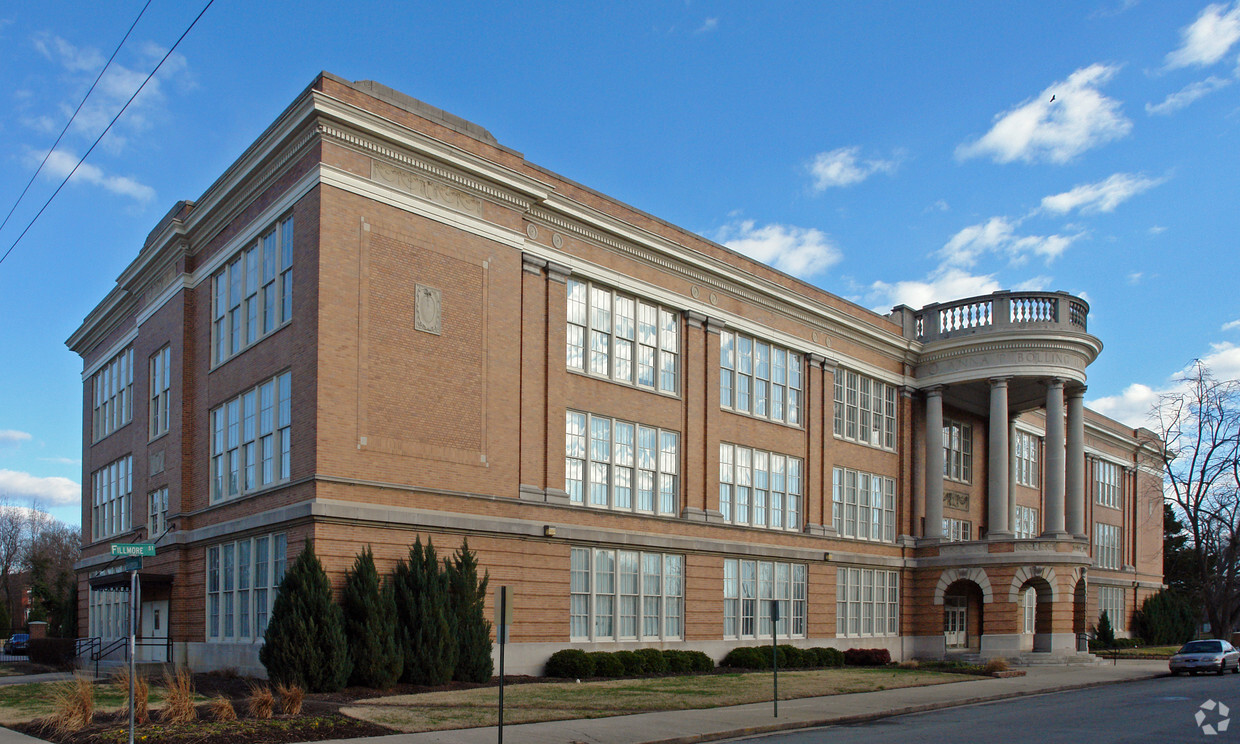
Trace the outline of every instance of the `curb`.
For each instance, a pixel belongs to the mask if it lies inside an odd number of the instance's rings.
[[[690,744],[794,730],[861,723],[893,717],[944,709],[974,705],[1016,698],[1030,697],[1067,691],[1092,688],[1170,676],[1165,672],[1116,681],[1104,681],[1061,685],[1038,690],[1014,692],[896,708],[880,712],[852,715],[844,715],[825,718],[743,727],[737,729],[662,739],[648,740],[636,744]]]

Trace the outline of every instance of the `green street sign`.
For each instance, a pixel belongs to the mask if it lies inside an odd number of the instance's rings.
[[[149,543],[129,544],[111,544],[111,555],[128,557],[133,556],[142,556],[151,557],[155,556],[155,546]]]

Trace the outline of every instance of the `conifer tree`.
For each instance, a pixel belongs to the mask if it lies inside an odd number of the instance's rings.
[[[452,679],[456,662],[457,648],[452,627],[447,579],[440,567],[433,545],[429,539],[424,550],[419,536],[410,550],[408,564],[401,560],[396,569],[396,604],[405,656],[402,680],[420,685],[441,685]]]
[[[278,684],[299,685],[309,692],[335,691],[341,689],[348,679],[352,666],[344,633],[343,613],[332,597],[331,584],[311,544],[307,545],[286,573],[279,587],[259,656],[271,680]]]
[[[397,637],[396,606],[391,584],[381,587],[371,548],[368,544],[357,557],[351,570],[346,573],[343,603],[346,636],[353,665],[350,684],[382,689],[390,687],[397,681],[403,669],[403,656]]]
[[[479,581],[477,556],[469,549],[467,538],[451,560],[445,559],[444,563],[449,585],[452,614],[455,620],[458,655],[453,680],[481,683],[489,680],[493,672],[492,645],[490,636],[491,624],[485,617],[484,603],[489,579],[489,572]]]

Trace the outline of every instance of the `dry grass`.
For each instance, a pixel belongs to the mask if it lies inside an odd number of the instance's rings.
[[[91,680],[82,676],[76,676],[71,680],[56,684],[54,695],[54,709],[46,724],[47,728],[61,735],[79,731],[92,721],[95,705],[95,689]]]
[[[275,705],[275,701],[270,688],[264,684],[250,683],[250,694],[246,703],[250,717],[261,719],[267,719],[271,718]]]
[[[984,671],[988,674],[993,674],[997,672],[1004,672],[1009,670],[1009,665],[1007,660],[1001,657],[997,657],[989,660],[984,667]]]
[[[210,714],[215,721],[227,722],[236,720],[237,718],[235,710],[230,700],[225,696],[221,694],[210,701],[209,706]]]
[[[304,689],[300,686],[295,684],[287,686],[281,683],[276,685],[276,694],[279,696],[281,712],[286,715],[298,715],[301,711],[305,695]]]
[[[537,683],[511,686],[505,692],[505,722],[514,724],[542,721],[594,718],[645,712],[710,708],[768,701],[772,690],[770,673],[726,673],[710,675],[592,682],[583,684]],[[495,725],[496,690],[492,687],[371,699],[341,709],[341,713],[407,732],[452,729]],[[779,678],[780,699],[789,699],[964,681],[965,676],[925,671],[845,668],[839,669],[780,672]]]
[[[149,719],[149,684],[144,675],[136,674],[134,681],[134,714],[136,723],[146,723]],[[124,698],[126,710],[128,708],[130,687],[130,671],[128,666],[121,666],[112,677],[112,682],[118,693]]]
[[[181,669],[173,675],[165,673],[164,678],[166,693],[162,711],[162,718],[165,722],[174,723],[188,723],[197,719],[197,715],[192,678],[188,671]]]

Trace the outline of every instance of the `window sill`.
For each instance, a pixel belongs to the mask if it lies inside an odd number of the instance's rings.
[[[570,374],[589,379],[614,384],[623,387],[647,393],[655,394],[670,399],[680,400],[681,396],[679,392],[669,392],[653,387],[648,387],[633,383],[614,379],[606,376],[598,375],[578,369],[570,367],[566,367],[566,371]]]

